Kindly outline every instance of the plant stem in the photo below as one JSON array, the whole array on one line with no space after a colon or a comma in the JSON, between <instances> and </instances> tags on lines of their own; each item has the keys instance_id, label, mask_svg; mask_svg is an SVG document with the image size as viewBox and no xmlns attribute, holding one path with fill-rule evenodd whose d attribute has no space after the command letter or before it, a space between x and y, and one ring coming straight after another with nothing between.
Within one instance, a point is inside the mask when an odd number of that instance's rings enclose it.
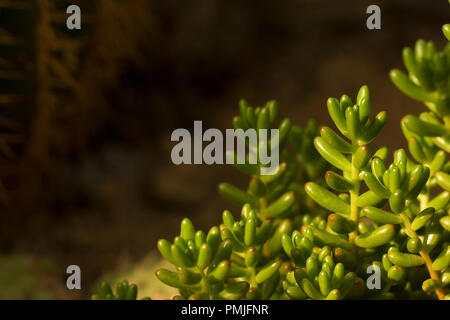
<instances>
[{"instance_id":1,"label":"plant stem","mask_svg":"<svg viewBox=\"0 0 450 320\"><path fill-rule=\"evenodd\" d=\"M354 163L354 156L352 156L352 172L351 176L353 188L350 192L350 219L355 222L355 230L349 234L349 240L351 248L356 254L356 248L354 242L358 234L358 228L357 224L359 217L359 211L358 207L357 202L359 195L360 184L359 177L359 170L355 168Z\"/></svg>"},{"instance_id":2,"label":"plant stem","mask_svg":"<svg viewBox=\"0 0 450 320\"><path fill-rule=\"evenodd\" d=\"M425 192L420 193L419 197L420 209L421 211L427 208L428 206L430 189L429 188L429 181L424 188Z\"/></svg>"},{"instance_id":3,"label":"plant stem","mask_svg":"<svg viewBox=\"0 0 450 320\"><path fill-rule=\"evenodd\" d=\"M210 299L214 299L214 298L211 294L208 289L206 276L204 271L199 268L196 268L199 273L200 271L201 275L201 283L200 281L201 289L202 291L207 292Z\"/></svg>"},{"instance_id":4,"label":"plant stem","mask_svg":"<svg viewBox=\"0 0 450 320\"><path fill-rule=\"evenodd\" d=\"M425 248L422 248L419 253L425 262L427 268L431 278L437 281L439 285L437 289L436 290L436 294L439 299L442 300L444 299L445 295L438 273L432 268L432 261L428 253ZM411 238L416 238L418 237L415 231L411 228L411 224L409 218L403 213L399 214L403 220L406 229L407 235Z\"/></svg>"},{"instance_id":5,"label":"plant stem","mask_svg":"<svg viewBox=\"0 0 450 320\"><path fill-rule=\"evenodd\" d=\"M358 208L356 204L356 199L357 201L358 196L357 192L351 190L350 195L350 208L351 212L350 217L352 221L355 221L355 230L349 234L349 238L350 244L353 248L355 239L357 236L357 223L359 212L358 213Z\"/></svg>"},{"instance_id":6,"label":"plant stem","mask_svg":"<svg viewBox=\"0 0 450 320\"><path fill-rule=\"evenodd\" d=\"M449 132L450 132L450 116L444 116L443 118L445 127L446 127Z\"/></svg>"},{"instance_id":7,"label":"plant stem","mask_svg":"<svg viewBox=\"0 0 450 320\"><path fill-rule=\"evenodd\" d=\"M250 288L257 288L258 286L257 282L256 281L256 271L254 267L250 267L252 268L249 268L251 273L249 282L250 286Z\"/></svg>"},{"instance_id":8,"label":"plant stem","mask_svg":"<svg viewBox=\"0 0 450 320\"><path fill-rule=\"evenodd\" d=\"M266 219L266 213L267 201L265 197L261 197L259 201L260 206L259 210L260 214L260 219L263 221L267 220Z\"/></svg>"}]
</instances>

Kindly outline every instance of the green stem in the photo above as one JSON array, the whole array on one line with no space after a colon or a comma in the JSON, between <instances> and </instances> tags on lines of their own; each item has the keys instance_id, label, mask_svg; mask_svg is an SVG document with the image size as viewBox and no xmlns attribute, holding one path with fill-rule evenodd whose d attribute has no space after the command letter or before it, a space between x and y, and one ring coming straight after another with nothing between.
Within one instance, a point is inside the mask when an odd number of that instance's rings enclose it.
<instances>
[{"instance_id":1,"label":"green stem","mask_svg":"<svg viewBox=\"0 0 450 320\"><path fill-rule=\"evenodd\" d=\"M260 209L259 207L260 217L263 222L264 221L266 220L266 213L267 201L265 197L263 197L259 199Z\"/></svg>"},{"instance_id":2,"label":"green stem","mask_svg":"<svg viewBox=\"0 0 450 320\"><path fill-rule=\"evenodd\" d=\"M444 116L443 118L444 124L448 131L450 132L450 116Z\"/></svg>"},{"instance_id":3,"label":"green stem","mask_svg":"<svg viewBox=\"0 0 450 320\"><path fill-rule=\"evenodd\" d=\"M420 194L418 198L419 198L420 208L421 211L427 208L428 207L429 197L429 189L428 184L429 184L428 182L425 188L424 187L425 191Z\"/></svg>"},{"instance_id":4,"label":"green stem","mask_svg":"<svg viewBox=\"0 0 450 320\"><path fill-rule=\"evenodd\" d=\"M195 268L197 271L198 272L200 272L202 278L200 284L201 282L201 286L203 291L207 291L207 289L206 276L204 271L197 267Z\"/></svg>"},{"instance_id":5,"label":"green stem","mask_svg":"<svg viewBox=\"0 0 450 320\"><path fill-rule=\"evenodd\" d=\"M390 288L392 287L392 283L390 282L388 282L385 286L382 291L383 294L385 294L389 293Z\"/></svg>"},{"instance_id":6,"label":"green stem","mask_svg":"<svg viewBox=\"0 0 450 320\"><path fill-rule=\"evenodd\" d=\"M359 210L357 202L359 195L360 185L359 174L359 170L355 168L354 163L354 156L352 156L352 170L351 177L353 188L350 192L350 219L355 222L355 230L349 234L349 239L350 245L354 253L356 253L356 247L354 243L355 239L358 234L358 227L357 227L359 216Z\"/></svg>"},{"instance_id":7,"label":"green stem","mask_svg":"<svg viewBox=\"0 0 450 320\"><path fill-rule=\"evenodd\" d=\"M251 274L249 282L251 288L257 288L258 286L257 282L256 281L256 271L254 267L251 267L250 269L249 267Z\"/></svg>"},{"instance_id":8,"label":"green stem","mask_svg":"<svg viewBox=\"0 0 450 320\"><path fill-rule=\"evenodd\" d=\"M419 253L425 262L427 268L431 278L437 281L438 283L438 287L436 290L436 294L439 299L442 300L444 299L445 295L438 273L432 268L432 261L428 253L425 248L422 248ZM407 235L411 238L416 238L418 237L416 233L411 227L411 223L408 217L403 213L399 214L403 220L405 228L406 228Z\"/></svg>"}]
</instances>

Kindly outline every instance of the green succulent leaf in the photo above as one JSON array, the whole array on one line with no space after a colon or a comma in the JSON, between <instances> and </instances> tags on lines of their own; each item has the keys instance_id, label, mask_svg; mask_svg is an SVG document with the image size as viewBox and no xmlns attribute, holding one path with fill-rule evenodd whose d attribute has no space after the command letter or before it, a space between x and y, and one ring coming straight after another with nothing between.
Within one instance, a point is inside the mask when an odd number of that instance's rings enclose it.
<instances>
[{"instance_id":1,"label":"green succulent leaf","mask_svg":"<svg viewBox=\"0 0 450 320\"><path fill-rule=\"evenodd\" d=\"M369 218L373 221L377 223L386 224L401 224L403 221L401 217L397 215L375 207L367 207L361 210L361 215Z\"/></svg>"},{"instance_id":2,"label":"green succulent leaf","mask_svg":"<svg viewBox=\"0 0 450 320\"><path fill-rule=\"evenodd\" d=\"M435 210L434 208L430 207L425 209L418 214L417 215L412 222L411 225L412 230L416 231L420 229L433 217Z\"/></svg>"},{"instance_id":3,"label":"green succulent leaf","mask_svg":"<svg viewBox=\"0 0 450 320\"><path fill-rule=\"evenodd\" d=\"M441 125L432 123L431 122L427 122L417 117L410 115L408 115L402 120L407 128L420 136L424 136L433 137L446 135L447 131L445 127Z\"/></svg>"},{"instance_id":4,"label":"green succulent leaf","mask_svg":"<svg viewBox=\"0 0 450 320\"><path fill-rule=\"evenodd\" d=\"M271 262L261 269L257 274L255 279L257 283L261 283L265 281L271 277L277 272L281 265L282 260L278 258L274 260L276 261Z\"/></svg>"},{"instance_id":5,"label":"green succulent leaf","mask_svg":"<svg viewBox=\"0 0 450 320\"><path fill-rule=\"evenodd\" d=\"M450 191L450 175L444 172L436 172L435 174L436 182L444 189L448 191Z\"/></svg>"},{"instance_id":6,"label":"green succulent leaf","mask_svg":"<svg viewBox=\"0 0 450 320\"><path fill-rule=\"evenodd\" d=\"M229 200L230 201L239 205L244 205L242 204L248 203L252 205L253 207L257 207L258 206L258 202L257 198L238 188L230 184L226 183L223 183L219 185L219 192L224 198Z\"/></svg>"},{"instance_id":7,"label":"green succulent leaf","mask_svg":"<svg viewBox=\"0 0 450 320\"><path fill-rule=\"evenodd\" d=\"M390 77L393 83L406 95L416 100L424 102L430 101L435 103L438 99L437 94L428 92L423 89L419 86L415 84L401 71L397 69L395 69L390 72Z\"/></svg>"},{"instance_id":8,"label":"green succulent leaf","mask_svg":"<svg viewBox=\"0 0 450 320\"><path fill-rule=\"evenodd\" d=\"M442 270L447 268L450 264L450 247L448 244L441 252L437 258L434 261L432 265L432 269L435 270Z\"/></svg>"},{"instance_id":9,"label":"green succulent leaf","mask_svg":"<svg viewBox=\"0 0 450 320\"><path fill-rule=\"evenodd\" d=\"M325 179L329 187L337 191L343 192L347 192L353 188L353 184L348 180L340 175L332 171L328 171L325 176Z\"/></svg>"},{"instance_id":10,"label":"green succulent leaf","mask_svg":"<svg viewBox=\"0 0 450 320\"><path fill-rule=\"evenodd\" d=\"M450 42L450 24L445 24L444 26L443 24L442 30L444 34L448 41L449 40Z\"/></svg>"},{"instance_id":11,"label":"green succulent leaf","mask_svg":"<svg viewBox=\"0 0 450 320\"><path fill-rule=\"evenodd\" d=\"M373 248L381 246L387 243L392 240L395 235L395 226L391 224L386 224L379 227L371 232L360 235L356 237L355 242L359 247L366 248Z\"/></svg>"},{"instance_id":12,"label":"green succulent leaf","mask_svg":"<svg viewBox=\"0 0 450 320\"><path fill-rule=\"evenodd\" d=\"M350 248L349 242L341 237L327 232L319 229L315 227L312 227L313 233L316 240L320 242L320 244L328 245L329 246L335 248L337 247L349 250Z\"/></svg>"},{"instance_id":13,"label":"green succulent leaf","mask_svg":"<svg viewBox=\"0 0 450 320\"><path fill-rule=\"evenodd\" d=\"M371 142L375 139L384 127L386 123L387 119L387 113L383 111L383 112L378 113L376 117L369 124L360 138L360 144L363 145L369 144Z\"/></svg>"},{"instance_id":14,"label":"green succulent leaf","mask_svg":"<svg viewBox=\"0 0 450 320\"><path fill-rule=\"evenodd\" d=\"M379 197L383 199L389 199L391 193L388 188L387 188L377 179L375 175L369 172L363 172L361 175L369 189Z\"/></svg>"},{"instance_id":15,"label":"green succulent leaf","mask_svg":"<svg viewBox=\"0 0 450 320\"><path fill-rule=\"evenodd\" d=\"M402 267L415 267L423 265L425 262L422 257L418 256L419 255L403 253L399 252L397 248L391 248L388 252L388 253L387 257L392 264Z\"/></svg>"},{"instance_id":16,"label":"green succulent leaf","mask_svg":"<svg viewBox=\"0 0 450 320\"><path fill-rule=\"evenodd\" d=\"M351 164L349 160L339 151L327 143L324 139L320 137L316 137L314 140L314 144L317 150L323 158L336 167L344 171L351 172Z\"/></svg>"},{"instance_id":17,"label":"green succulent leaf","mask_svg":"<svg viewBox=\"0 0 450 320\"><path fill-rule=\"evenodd\" d=\"M331 129L327 127L322 127L320 131L321 137L331 146L337 150L343 153L352 153L353 149L352 145L339 136Z\"/></svg>"},{"instance_id":18,"label":"green succulent leaf","mask_svg":"<svg viewBox=\"0 0 450 320\"><path fill-rule=\"evenodd\" d=\"M345 216L349 216L350 212L350 206L343 200L333 193L327 190L316 183L310 182L305 185L305 191L312 199L323 207L329 210L334 211L341 214Z\"/></svg>"},{"instance_id":19,"label":"green succulent leaf","mask_svg":"<svg viewBox=\"0 0 450 320\"><path fill-rule=\"evenodd\" d=\"M265 213L265 216L269 218L273 218L277 217L291 209L295 202L296 201L294 192L288 192L282 196L270 205L267 209Z\"/></svg>"}]
</instances>

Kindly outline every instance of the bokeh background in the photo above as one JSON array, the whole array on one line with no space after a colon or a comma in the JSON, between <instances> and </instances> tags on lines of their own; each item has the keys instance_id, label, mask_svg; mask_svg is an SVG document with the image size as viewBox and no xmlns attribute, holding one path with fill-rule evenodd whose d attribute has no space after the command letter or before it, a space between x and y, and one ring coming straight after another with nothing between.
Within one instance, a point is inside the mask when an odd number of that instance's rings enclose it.
<instances>
[{"instance_id":1,"label":"bokeh background","mask_svg":"<svg viewBox=\"0 0 450 320\"><path fill-rule=\"evenodd\" d=\"M362 84L369 85L375 111L388 110L389 121L376 144L396 148L405 144L398 123L405 113L419 113L424 107L399 93L389 80L388 73L392 67L402 67L401 48L413 45L417 38L434 40L440 49L445 44L439 28L450 19L448 0L344 0L282 0L274 1L202 0L185 1L167 0L0 0L0 299L70 299L89 298L102 279L114 281L126 279L139 284L143 294L158 298L169 297L173 292L156 281L153 271L163 264L155 250L156 241L162 237L172 238L178 230L180 220L188 215L199 229L218 224L222 210L236 208L220 198L216 191L217 184L225 180L244 187L246 179L229 166L188 165L176 166L170 162L171 132L177 128L193 129L193 120L202 120L205 128L231 128L231 118L236 114L239 99L244 98L252 105L261 105L270 99L278 100L281 116L290 116L294 124L303 125L312 117L322 124L331 125L325 106L326 98L347 93L353 98ZM78 4L82 11L82 30L69 31L65 26L66 9L69 4ZM82 271L82 290L68 291L65 286L66 266L78 264ZM366 7L374 3L381 7L382 29L371 31L366 28Z\"/></svg>"}]
</instances>

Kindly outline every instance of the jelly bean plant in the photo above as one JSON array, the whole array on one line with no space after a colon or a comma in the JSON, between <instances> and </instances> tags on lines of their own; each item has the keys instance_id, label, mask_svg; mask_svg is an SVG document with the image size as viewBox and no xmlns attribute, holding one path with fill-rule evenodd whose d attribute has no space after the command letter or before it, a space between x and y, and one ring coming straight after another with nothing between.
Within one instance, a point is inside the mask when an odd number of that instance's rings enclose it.
<instances>
[{"instance_id":1,"label":"jelly bean plant","mask_svg":"<svg viewBox=\"0 0 450 320\"><path fill-rule=\"evenodd\" d=\"M234 129L279 129L278 140L280 164L271 175L260 175L262 163L234 165L250 178L245 190L227 183L219 184L219 194L240 207L239 213L224 210L221 224L206 231L196 230L189 218L182 220L180 234L171 241L163 239L156 244L161 255L174 266L172 270L159 269L155 276L162 282L179 290L174 299L444 299L450 299L450 245L450 162L446 160L450 147L450 43L440 52L431 41L417 40L415 47L402 50L406 72L395 69L390 72L391 81L406 95L424 103L428 110L418 116L406 115L400 123L409 148L391 152L386 146L373 151L369 145L381 132L387 120L386 111L372 116L369 88L363 85L353 101L348 95L327 99L328 112L337 130L327 127L319 128L313 120L303 128L291 124L289 118L277 123L277 104L272 100L262 107L253 108L241 100L238 114L233 120ZM136 299L137 287L119 282L115 293L108 284L102 284L98 299ZM450 42L450 25L444 25L443 32Z\"/></svg>"}]
</instances>

